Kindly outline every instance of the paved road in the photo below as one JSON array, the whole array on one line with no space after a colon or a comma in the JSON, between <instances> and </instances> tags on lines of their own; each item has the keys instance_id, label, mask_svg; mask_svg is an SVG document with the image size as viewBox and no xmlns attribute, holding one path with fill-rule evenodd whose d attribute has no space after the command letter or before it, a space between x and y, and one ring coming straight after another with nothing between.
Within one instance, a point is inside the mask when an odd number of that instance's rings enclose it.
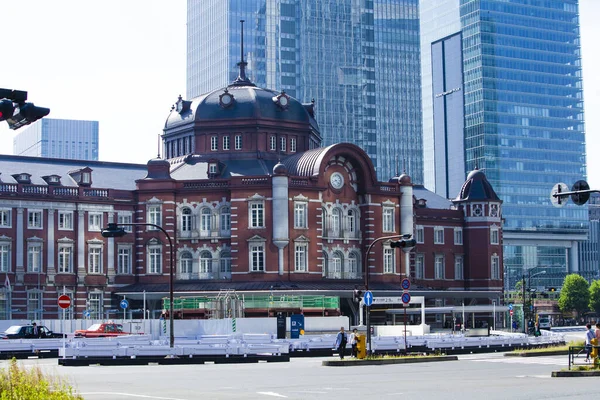
<instances>
[{"instance_id":1,"label":"paved road","mask_svg":"<svg viewBox=\"0 0 600 400\"><path fill-rule=\"evenodd\" d=\"M556 356L529 358L504 357L501 353L460 355L458 361L401 365L346 367L322 367L321 360L329 358L313 358L293 359L288 363L273 363L222 365L162 366L157 365L113 367L100 366L80 367L59 367L54 359L24 360L26 366L38 365L46 372L67 377L84 397L89 400L156 399L169 400L224 399L375 399L379 400L403 398L416 399L512 399L580 399L597 396L597 380L593 378L550 378L551 371L566 368L567 356ZM0 367L5 367L7 361L1 361Z\"/></svg>"}]
</instances>

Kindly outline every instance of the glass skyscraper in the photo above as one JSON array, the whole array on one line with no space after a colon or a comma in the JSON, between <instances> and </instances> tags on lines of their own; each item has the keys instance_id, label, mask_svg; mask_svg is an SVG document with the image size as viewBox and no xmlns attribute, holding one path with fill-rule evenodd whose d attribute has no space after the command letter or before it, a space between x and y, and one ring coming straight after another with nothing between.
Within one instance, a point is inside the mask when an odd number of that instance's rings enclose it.
<instances>
[{"instance_id":1,"label":"glass skyscraper","mask_svg":"<svg viewBox=\"0 0 600 400\"><path fill-rule=\"evenodd\" d=\"M421 0L421 33L423 82L424 158L426 167L425 186L445 196L454 176L448 173L453 163L464 163L463 175L475 168L482 169L503 202L505 288L510 289L520 278L532 276L531 286L561 286L565 273L578 271L578 242L585 240L588 230L588 207L569 204L562 209L551 206L550 193L555 183L564 182L570 187L577 180L586 178L585 147L579 29L577 0ZM450 143L457 138L458 132L463 132L463 152L439 144L440 139ZM457 107L458 101L451 97L460 97L465 105ZM460 38L460 43L452 42L451 38ZM464 124L457 130L455 124Z\"/></svg>"},{"instance_id":2,"label":"glass skyscraper","mask_svg":"<svg viewBox=\"0 0 600 400\"><path fill-rule=\"evenodd\" d=\"M245 20L244 29L244 54L248 63L247 74L256 85L285 92L303 102L315 101L316 116L325 145L341 142L352 142L364 149L374 162L380 180L386 180L405 170L417 184L423 182L421 111L419 22L418 0L267 0L188 0L187 98L191 98L227 85L236 78L239 70L236 64L240 59L241 20Z\"/></svg>"},{"instance_id":3,"label":"glass skyscraper","mask_svg":"<svg viewBox=\"0 0 600 400\"><path fill-rule=\"evenodd\" d=\"M21 131L13 140L13 151L15 155L66 159L89 160L98 160L99 140L99 121L87 121L44 118L35 122Z\"/></svg>"}]
</instances>

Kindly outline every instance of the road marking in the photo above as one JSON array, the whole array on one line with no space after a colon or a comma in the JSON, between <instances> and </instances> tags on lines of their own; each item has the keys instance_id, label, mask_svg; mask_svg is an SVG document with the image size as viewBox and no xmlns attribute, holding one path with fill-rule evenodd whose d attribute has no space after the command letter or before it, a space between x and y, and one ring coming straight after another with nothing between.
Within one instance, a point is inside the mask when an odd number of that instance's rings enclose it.
<instances>
[{"instance_id":1,"label":"road marking","mask_svg":"<svg viewBox=\"0 0 600 400\"><path fill-rule=\"evenodd\" d=\"M102 395L100 396L110 395L127 396L132 397L149 399L168 400L187 400L189 399L185 399L166 397L161 397L145 395L134 394L132 393L110 392L86 392L84 393L77 393L82 396L87 396Z\"/></svg>"},{"instance_id":2,"label":"road marking","mask_svg":"<svg viewBox=\"0 0 600 400\"><path fill-rule=\"evenodd\" d=\"M256 392L259 394L271 396L285 398L287 398L288 397L274 392Z\"/></svg>"},{"instance_id":3,"label":"road marking","mask_svg":"<svg viewBox=\"0 0 600 400\"><path fill-rule=\"evenodd\" d=\"M516 378L540 378L544 379L551 378L551 376L549 375L517 375Z\"/></svg>"}]
</instances>

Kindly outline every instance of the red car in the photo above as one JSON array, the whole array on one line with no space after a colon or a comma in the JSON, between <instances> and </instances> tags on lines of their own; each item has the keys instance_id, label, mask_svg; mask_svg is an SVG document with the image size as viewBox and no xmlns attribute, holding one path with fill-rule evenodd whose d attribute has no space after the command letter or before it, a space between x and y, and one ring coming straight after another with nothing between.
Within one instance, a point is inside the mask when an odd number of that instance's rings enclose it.
<instances>
[{"instance_id":1,"label":"red car","mask_svg":"<svg viewBox=\"0 0 600 400\"><path fill-rule=\"evenodd\" d=\"M123 332L123 328L121 324L109 323L101 323L99 324L95 324L84 330L75 330L75 337L97 338L106 337L111 337L131 334L127 332Z\"/></svg>"}]
</instances>

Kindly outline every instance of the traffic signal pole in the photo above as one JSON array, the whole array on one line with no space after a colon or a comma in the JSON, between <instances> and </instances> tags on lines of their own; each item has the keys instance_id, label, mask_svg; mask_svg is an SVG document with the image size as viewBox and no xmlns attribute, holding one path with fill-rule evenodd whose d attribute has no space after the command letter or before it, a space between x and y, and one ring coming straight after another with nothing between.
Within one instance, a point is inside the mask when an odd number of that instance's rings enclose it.
<instances>
[{"instance_id":1,"label":"traffic signal pole","mask_svg":"<svg viewBox=\"0 0 600 400\"><path fill-rule=\"evenodd\" d=\"M369 255L374 245L379 242L384 240L397 239L401 238L402 240L390 243L392 248L410 248L414 247L416 243L411 234L402 234L398 235L395 235L380 237L372 241L367 248L364 259L364 280L365 290L369 291ZM370 306L365 305L365 316L367 332L367 353L368 355L372 354L371 341L370 311ZM407 263L407 273L409 268Z\"/></svg>"}]
</instances>

